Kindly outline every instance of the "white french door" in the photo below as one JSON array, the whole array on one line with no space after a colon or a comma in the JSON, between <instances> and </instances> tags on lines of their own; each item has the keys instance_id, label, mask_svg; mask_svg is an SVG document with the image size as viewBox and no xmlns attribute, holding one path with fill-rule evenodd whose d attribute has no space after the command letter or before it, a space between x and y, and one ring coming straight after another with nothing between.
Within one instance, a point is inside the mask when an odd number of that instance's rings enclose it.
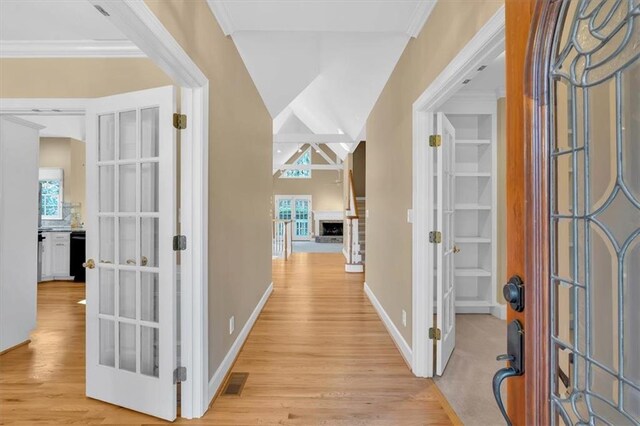
<instances>
[{"instance_id":1,"label":"white french door","mask_svg":"<svg viewBox=\"0 0 640 426\"><path fill-rule=\"evenodd\" d=\"M436 226L440 236L440 243L436 244L436 308L437 312L436 321L440 335L436 342L436 374L442 375L455 347L455 332L456 328L455 315L455 267L454 256L458 249L455 245L454 236L455 200L455 130L443 113L436 113L436 133L441 134L441 146L437 148L436 160L437 178Z\"/></svg>"},{"instance_id":2,"label":"white french door","mask_svg":"<svg viewBox=\"0 0 640 426\"><path fill-rule=\"evenodd\" d=\"M87 208L88 218L87 237L86 394L90 397L169 420L176 419L176 387L173 376L176 365L176 257L172 245L176 227L176 145L172 117L175 105L175 89L171 86L93 99L87 109Z\"/></svg>"},{"instance_id":3,"label":"white french door","mask_svg":"<svg viewBox=\"0 0 640 426\"><path fill-rule=\"evenodd\" d=\"M293 231L292 240L309 240L311 237L311 221L312 199L311 195L297 195L293 196L285 195L278 195L275 197L276 205L276 211L277 219L286 220L291 220L293 223L292 229Z\"/></svg>"}]
</instances>

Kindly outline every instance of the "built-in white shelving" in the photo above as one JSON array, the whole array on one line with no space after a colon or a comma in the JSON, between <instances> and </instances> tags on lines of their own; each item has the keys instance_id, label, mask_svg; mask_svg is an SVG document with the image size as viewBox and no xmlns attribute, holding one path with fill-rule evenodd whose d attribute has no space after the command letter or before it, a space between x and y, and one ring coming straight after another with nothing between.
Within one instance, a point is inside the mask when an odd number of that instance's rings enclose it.
<instances>
[{"instance_id":1,"label":"built-in white shelving","mask_svg":"<svg viewBox=\"0 0 640 426\"><path fill-rule=\"evenodd\" d=\"M495 179L497 173L496 156L497 133L496 100L459 99L444 106L443 111L455 129L456 134L455 151L455 243L460 250L455 256L455 276L456 310L460 313L490 313L497 304L496 252L496 193L497 185Z\"/></svg>"}]
</instances>

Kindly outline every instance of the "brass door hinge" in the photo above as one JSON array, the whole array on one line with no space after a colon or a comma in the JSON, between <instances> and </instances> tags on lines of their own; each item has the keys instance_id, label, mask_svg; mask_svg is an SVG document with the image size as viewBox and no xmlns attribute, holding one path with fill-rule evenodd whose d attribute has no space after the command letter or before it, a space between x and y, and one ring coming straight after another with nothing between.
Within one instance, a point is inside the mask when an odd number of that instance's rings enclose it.
<instances>
[{"instance_id":1,"label":"brass door hinge","mask_svg":"<svg viewBox=\"0 0 640 426\"><path fill-rule=\"evenodd\" d=\"M174 128L181 130L187 128L187 116L183 114L174 113L173 116L173 124Z\"/></svg>"},{"instance_id":2,"label":"brass door hinge","mask_svg":"<svg viewBox=\"0 0 640 426\"><path fill-rule=\"evenodd\" d=\"M442 239L442 235L441 232L437 231L433 231L429 233L429 241L430 243L434 243L436 244L441 243Z\"/></svg>"},{"instance_id":3,"label":"brass door hinge","mask_svg":"<svg viewBox=\"0 0 640 426\"><path fill-rule=\"evenodd\" d=\"M438 328L429 328L429 339L441 340L441 330Z\"/></svg>"},{"instance_id":4,"label":"brass door hinge","mask_svg":"<svg viewBox=\"0 0 640 426\"><path fill-rule=\"evenodd\" d=\"M442 138L441 135L435 134L437 135L430 135L429 138L429 146L432 147L440 147L442 142Z\"/></svg>"}]
</instances>

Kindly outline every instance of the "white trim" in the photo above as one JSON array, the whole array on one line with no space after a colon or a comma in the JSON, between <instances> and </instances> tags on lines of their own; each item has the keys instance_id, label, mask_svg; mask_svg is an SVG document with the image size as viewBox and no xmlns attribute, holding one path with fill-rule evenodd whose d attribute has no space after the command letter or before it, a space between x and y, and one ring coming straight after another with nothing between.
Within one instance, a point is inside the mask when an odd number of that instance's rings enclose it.
<instances>
[{"instance_id":1,"label":"white trim","mask_svg":"<svg viewBox=\"0 0 640 426\"><path fill-rule=\"evenodd\" d=\"M182 88L182 111L189 113L187 130L181 134L181 168L183 175L181 183L181 213L182 234L187 236L188 246L181 254L182 267L181 272L181 312L182 366L187 367L187 380L182 383L181 417L188 418L201 417L208 409L208 317L208 170L209 92L208 79L176 40L144 2L133 0L111 0L107 2L95 0L89 0L93 5L98 4L110 14L111 21L136 45Z\"/></svg>"},{"instance_id":2,"label":"white trim","mask_svg":"<svg viewBox=\"0 0 640 426\"><path fill-rule=\"evenodd\" d=\"M307 165L291 164L285 164L278 166L278 170L282 171L289 170L343 170L343 166L336 164L311 164ZM284 178L293 178L285 175ZM301 177L293 177L294 178L303 178ZM307 178L306 176L302 179Z\"/></svg>"},{"instance_id":3,"label":"white trim","mask_svg":"<svg viewBox=\"0 0 640 426\"><path fill-rule=\"evenodd\" d=\"M235 31L235 29L230 16L223 1L213 0L207 0L208 5L226 37L227 36L232 35Z\"/></svg>"},{"instance_id":4,"label":"white trim","mask_svg":"<svg viewBox=\"0 0 640 426\"><path fill-rule=\"evenodd\" d=\"M273 135L273 140L274 144L283 143L308 144L312 143L327 144L339 144L341 143L352 144L356 142L348 135L344 134L297 134L291 133L289 134L277 134Z\"/></svg>"},{"instance_id":5,"label":"white trim","mask_svg":"<svg viewBox=\"0 0 640 426\"><path fill-rule=\"evenodd\" d=\"M345 272L350 273L360 273L364 272L364 265L361 263L345 263Z\"/></svg>"},{"instance_id":6,"label":"white trim","mask_svg":"<svg viewBox=\"0 0 640 426\"><path fill-rule=\"evenodd\" d=\"M273 291L273 283L270 283L263 295L250 316L220 365L211 379L208 386L208 399L210 404L215 396L232 366L248 336L253 326L257 320L265 305Z\"/></svg>"},{"instance_id":7,"label":"white trim","mask_svg":"<svg viewBox=\"0 0 640 426\"><path fill-rule=\"evenodd\" d=\"M409 367L411 367L412 357L412 350L384 309L366 282L364 284L364 291L375 310L385 326L402 356Z\"/></svg>"},{"instance_id":8,"label":"white trim","mask_svg":"<svg viewBox=\"0 0 640 426\"><path fill-rule=\"evenodd\" d=\"M135 44L128 40L29 40L10 41L4 40L0 42L0 58L90 58L109 57L114 58L123 57L130 58L147 57Z\"/></svg>"},{"instance_id":9,"label":"white trim","mask_svg":"<svg viewBox=\"0 0 640 426\"><path fill-rule=\"evenodd\" d=\"M348 261L349 257L348 259L348 251L343 246L342 252L346 260Z\"/></svg>"},{"instance_id":10,"label":"white trim","mask_svg":"<svg viewBox=\"0 0 640 426\"><path fill-rule=\"evenodd\" d=\"M85 114L88 99L80 98L0 98L0 113L4 114L25 115L71 115L84 116Z\"/></svg>"},{"instance_id":11,"label":"white trim","mask_svg":"<svg viewBox=\"0 0 640 426\"><path fill-rule=\"evenodd\" d=\"M25 120L19 117L16 117L12 115L8 115L0 110L1 118L6 121L34 129L39 131L45 128L45 126Z\"/></svg>"},{"instance_id":12,"label":"white trim","mask_svg":"<svg viewBox=\"0 0 640 426\"><path fill-rule=\"evenodd\" d=\"M435 6L436 1L428 1L424 2L419 2L417 5L410 23L406 31L407 35L413 38L417 38L419 35L427 20Z\"/></svg>"},{"instance_id":13,"label":"white trim","mask_svg":"<svg viewBox=\"0 0 640 426\"><path fill-rule=\"evenodd\" d=\"M207 78L143 1L131 0L112 0L102 3L92 0L92 4L99 4L109 12L113 24L117 27L168 75L173 78L176 85L182 86L182 109L190 113L187 130L182 135L182 162L181 201L182 233L187 236L188 249L181 254L182 266L182 287L181 310L183 314L181 319L182 363L187 369L187 380L182 383L181 416L185 418L201 417L207 410L209 405L208 394L209 375L208 366L208 175L209 90ZM85 115L86 99L1 99L0 104L0 114L12 108L47 109L51 115L53 109L60 109L62 114L72 112L76 115Z\"/></svg>"},{"instance_id":14,"label":"white trim","mask_svg":"<svg viewBox=\"0 0 640 426\"><path fill-rule=\"evenodd\" d=\"M433 112L460 89L462 81L470 77L487 58L494 57L504 51L505 41L505 10L502 6L433 81L413 104L413 206L414 218L412 230L412 264L413 350L412 368L415 375L421 377L433 377L433 358L432 341L427 338L429 328L433 326L433 281L427 271L432 271L432 260L428 254L427 242L425 237L431 227L432 215L427 213L428 200L430 196L432 175L423 164L431 164L431 152L425 143L426 138L433 132Z\"/></svg>"},{"instance_id":15,"label":"white trim","mask_svg":"<svg viewBox=\"0 0 640 426\"><path fill-rule=\"evenodd\" d=\"M507 318L507 305L502 304L499 304L492 306L490 312L493 316L498 318L502 320L506 320Z\"/></svg>"}]
</instances>

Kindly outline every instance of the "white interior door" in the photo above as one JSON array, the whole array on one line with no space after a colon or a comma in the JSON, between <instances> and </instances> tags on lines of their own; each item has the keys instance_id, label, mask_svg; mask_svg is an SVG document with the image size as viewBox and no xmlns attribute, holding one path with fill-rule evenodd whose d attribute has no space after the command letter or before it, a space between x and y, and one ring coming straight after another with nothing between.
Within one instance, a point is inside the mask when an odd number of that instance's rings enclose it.
<instances>
[{"instance_id":1,"label":"white interior door","mask_svg":"<svg viewBox=\"0 0 640 426\"><path fill-rule=\"evenodd\" d=\"M441 376L455 347L455 273L454 256L456 250L454 232L455 202L455 130L443 113L437 113L436 119L437 133L441 135L441 145L437 152L437 228L441 235L441 243L437 244L436 255L436 266L437 270L436 291L437 327L440 331L440 339L436 340L436 373Z\"/></svg>"},{"instance_id":2,"label":"white interior door","mask_svg":"<svg viewBox=\"0 0 640 426\"><path fill-rule=\"evenodd\" d=\"M175 89L170 86L96 99L91 102L87 111L87 237L86 394L90 397L169 420L176 418L176 386L172 377L176 364L176 258L172 242L176 227L176 145L172 117L175 105Z\"/></svg>"}]
</instances>

